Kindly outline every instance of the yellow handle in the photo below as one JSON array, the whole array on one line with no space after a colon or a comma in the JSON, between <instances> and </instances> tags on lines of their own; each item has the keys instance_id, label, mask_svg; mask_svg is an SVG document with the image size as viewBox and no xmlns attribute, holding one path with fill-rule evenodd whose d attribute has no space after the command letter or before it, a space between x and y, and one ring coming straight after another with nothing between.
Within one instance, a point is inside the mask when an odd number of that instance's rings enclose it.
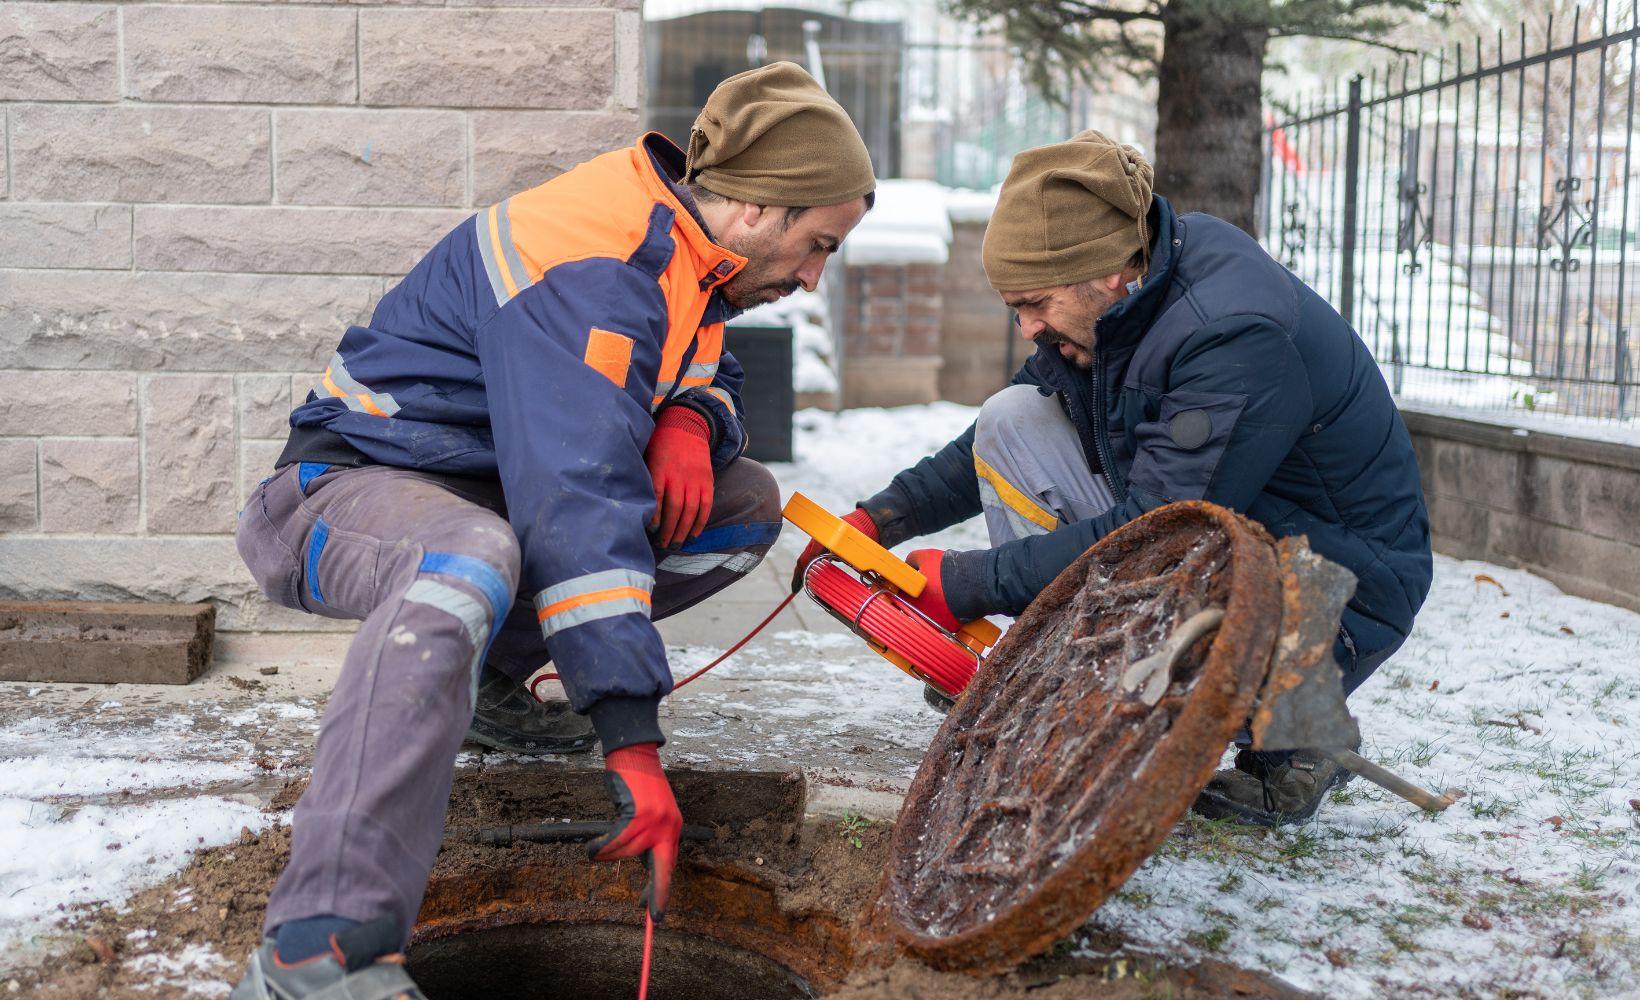
<instances>
[{"instance_id":1,"label":"yellow handle","mask_svg":"<svg viewBox=\"0 0 1640 1000\"><path fill-rule=\"evenodd\" d=\"M865 534L823 508L799 492L793 494L784 508L783 516L843 561L860 572L874 572L899 591L911 597L919 597L926 585L926 577Z\"/></svg>"}]
</instances>

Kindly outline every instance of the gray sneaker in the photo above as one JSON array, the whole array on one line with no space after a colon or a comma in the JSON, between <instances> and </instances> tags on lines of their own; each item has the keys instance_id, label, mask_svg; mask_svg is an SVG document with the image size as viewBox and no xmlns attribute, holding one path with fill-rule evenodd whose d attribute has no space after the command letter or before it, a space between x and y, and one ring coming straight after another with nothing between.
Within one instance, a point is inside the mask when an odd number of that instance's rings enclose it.
<instances>
[{"instance_id":1,"label":"gray sneaker","mask_svg":"<svg viewBox=\"0 0 1640 1000\"><path fill-rule=\"evenodd\" d=\"M1230 819L1237 822L1268 827L1303 822L1313 816L1328 791L1352 779L1354 774L1327 758L1305 751L1294 751L1283 760L1250 750L1242 750L1236 755L1234 768L1217 772L1192 806L1194 811L1209 819Z\"/></svg>"},{"instance_id":2,"label":"gray sneaker","mask_svg":"<svg viewBox=\"0 0 1640 1000\"><path fill-rule=\"evenodd\" d=\"M474 715L466 737L467 741L500 750L535 756L574 753L589 750L596 739L590 719L572 712L566 700L538 702L521 684L502 672L486 666L481 675Z\"/></svg>"},{"instance_id":3,"label":"gray sneaker","mask_svg":"<svg viewBox=\"0 0 1640 1000\"><path fill-rule=\"evenodd\" d=\"M332 936L332 951L287 966L276 957L274 938L266 938L250 958L243 976L228 1000L426 1000L403 966L403 957L396 952L398 932L391 918L383 918Z\"/></svg>"}]
</instances>

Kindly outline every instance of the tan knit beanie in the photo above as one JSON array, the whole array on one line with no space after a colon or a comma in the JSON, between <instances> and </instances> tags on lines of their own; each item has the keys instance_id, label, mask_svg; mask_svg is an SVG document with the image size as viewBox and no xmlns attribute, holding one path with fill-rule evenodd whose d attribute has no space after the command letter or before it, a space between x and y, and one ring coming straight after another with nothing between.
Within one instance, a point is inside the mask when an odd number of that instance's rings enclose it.
<instances>
[{"instance_id":1,"label":"tan knit beanie","mask_svg":"<svg viewBox=\"0 0 1640 1000\"><path fill-rule=\"evenodd\" d=\"M984 236L982 259L989 282L997 291L1024 291L1074 284L1119 272L1135 253L1149 248L1151 236L1146 222L1152 199L1153 168L1133 146L1118 144L1098 131L1087 130L1069 141L1022 152L1015 157Z\"/></svg>"},{"instance_id":2,"label":"tan knit beanie","mask_svg":"<svg viewBox=\"0 0 1640 1000\"><path fill-rule=\"evenodd\" d=\"M873 191L876 185L870 157L863 140L843 108L802 68L791 62L779 62L727 78L714 89L692 127L685 178L727 198L781 207L810 207L847 202Z\"/></svg>"}]
</instances>

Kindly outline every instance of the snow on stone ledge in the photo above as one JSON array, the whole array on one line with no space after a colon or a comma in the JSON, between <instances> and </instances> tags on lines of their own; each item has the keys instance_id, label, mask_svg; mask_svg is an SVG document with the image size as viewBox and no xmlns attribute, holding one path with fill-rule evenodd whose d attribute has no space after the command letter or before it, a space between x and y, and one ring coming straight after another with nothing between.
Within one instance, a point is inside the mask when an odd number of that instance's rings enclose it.
<instances>
[{"instance_id":1,"label":"snow on stone ledge","mask_svg":"<svg viewBox=\"0 0 1640 1000\"><path fill-rule=\"evenodd\" d=\"M843 243L843 260L849 266L880 264L945 264L948 258L952 232L947 206L948 191L932 181L892 179L879 182L875 206Z\"/></svg>"},{"instance_id":2,"label":"snow on stone ledge","mask_svg":"<svg viewBox=\"0 0 1640 1000\"><path fill-rule=\"evenodd\" d=\"M946 192L946 202L949 219L954 223L983 223L988 222L996 207L999 189L981 191L968 189L951 189Z\"/></svg>"}]
</instances>

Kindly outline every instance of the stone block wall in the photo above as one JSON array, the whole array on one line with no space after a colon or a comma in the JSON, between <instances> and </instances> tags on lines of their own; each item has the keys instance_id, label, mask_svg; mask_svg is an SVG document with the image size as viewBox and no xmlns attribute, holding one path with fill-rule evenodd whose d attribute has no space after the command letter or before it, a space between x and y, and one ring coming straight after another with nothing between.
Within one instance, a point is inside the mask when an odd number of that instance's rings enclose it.
<instances>
[{"instance_id":1,"label":"stone block wall","mask_svg":"<svg viewBox=\"0 0 1640 1000\"><path fill-rule=\"evenodd\" d=\"M367 317L378 297L442 235L476 210L636 137L643 92L639 0L447 0L343 3L0 3L0 515L0 598L215 600L223 628L312 627L317 620L275 612L259 600L232 547L236 512L281 449L292 402L305 396L346 327Z\"/></svg>"},{"instance_id":2,"label":"stone block wall","mask_svg":"<svg viewBox=\"0 0 1640 1000\"><path fill-rule=\"evenodd\" d=\"M1440 415L1403 411L1416 450L1436 551L1525 569L1547 578L1568 593L1640 611L1640 447L1523 430Z\"/></svg>"}]
</instances>

